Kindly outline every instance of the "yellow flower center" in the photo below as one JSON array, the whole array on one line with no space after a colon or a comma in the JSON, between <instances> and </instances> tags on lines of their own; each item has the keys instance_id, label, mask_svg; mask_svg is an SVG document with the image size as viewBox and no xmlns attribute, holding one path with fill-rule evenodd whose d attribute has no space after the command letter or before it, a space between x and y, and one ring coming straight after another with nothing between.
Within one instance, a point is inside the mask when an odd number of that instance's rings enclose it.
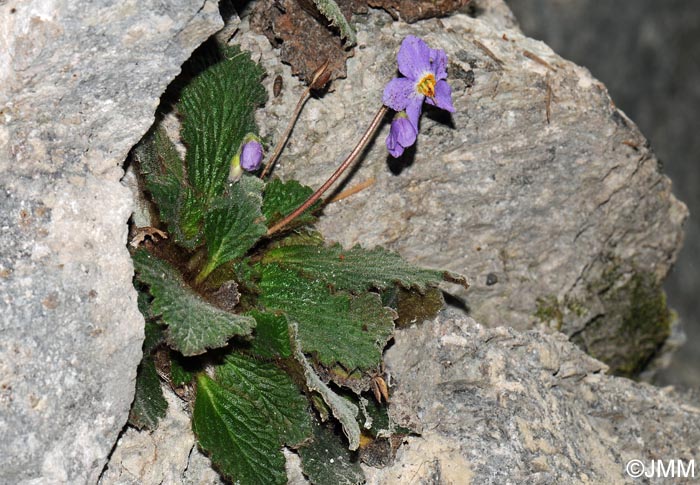
<instances>
[{"instance_id":1,"label":"yellow flower center","mask_svg":"<svg viewBox=\"0 0 700 485\"><path fill-rule=\"evenodd\" d=\"M432 73L428 73L420 79L418 83L416 88L419 93L425 96L430 98L434 97L435 93L435 86L436 82L435 77Z\"/></svg>"}]
</instances>

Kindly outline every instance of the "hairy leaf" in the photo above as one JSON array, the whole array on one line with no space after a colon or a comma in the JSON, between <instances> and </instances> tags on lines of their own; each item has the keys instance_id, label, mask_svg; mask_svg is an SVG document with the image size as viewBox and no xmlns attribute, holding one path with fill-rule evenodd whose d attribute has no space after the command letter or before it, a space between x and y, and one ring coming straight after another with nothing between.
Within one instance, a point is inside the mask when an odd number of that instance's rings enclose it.
<instances>
[{"instance_id":1,"label":"hairy leaf","mask_svg":"<svg viewBox=\"0 0 700 485\"><path fill-rule=\"evenodd\" d=\"M223 192L229 172L229 164L246 134L257 131L254 118L254 109L263 104L266 98L266 93L260 81L264 73L261 67L252 61L247 53L239 52L207 68L184 87L178 109L183 116L182 129L182 137L187 147L186 161L188 181L198 194L207 204Z\"/></svg>"},{"instance_id":2,"label":"hairy leaf","mask_svg":"<svg viewBox=\"0 0 700 485\"><path fill-rule=\"evenodd\" d=\"M283 314L278 315L256 311L252 311L248 314L256 319L257 323L255 333L255 337L252 342L251 350L255 355L266 358L274 358L278 357L285 358L291 357L292 353L290 344L289 327L287 316Z\"/></svg>"},{"instance_id":3,"label":"hairy leaf","mask_svg":"<svg viewBox=\"0 0 700 485\"><path fill-rule=\"evenodd\" d=\"M334 392L320 379L303 353L299 339L299 332L297 323L292 323L289 328L291 333L293 350L295 358L301 365L303 369L307 387L311 391L318 393L331 411L336 419L340 422L344 432L349 442L349 449L354 450L358 449L360 442L360 429L356 420L359 410L357 406L350 401L340 396Z\"/></svg>"},{"instance_id":4,"label":"hairy leaf","mask_svg":"<svg viewBox=\"0 0 700 485\"><path fill-rule=\"evenodd\" d=\"M144 357L145 356L150 355L164 340L164 330L163 326L157 323L147 320L145 324L145 332L144 341L142 347ZM140 312L141 308L139 308Z\"/></svg>"},{"instance_id":5,"label":"hairy leaf","mask_svg":"<svg viewBox=\"0 0 700 485\"><path fill-rule=\"evenodd\" d=\"M346 290L357 293L374 288L382 290L396 284L409 288L414 288L422 292L430 285L435 285L443 280L444 272L419 268L405 261L396 253L388 251L380 247L367 251L358 245L346 251L338 243L329 247L300 245L279 247L271 250L264 257L263 263L276 263L285 268L293 269L310 278L323 280L340 290Z\"/></svg>"},{"instance_id":6,"label":"hairy leaf","mask_svg":"<svg viewBox=\"0 0 700 485\"><path fill-rule=\"evenodd\" d=\"M314 435L313 440L310 444L299 449L303 471L313 485L356 485L365 483L365 477L356 454L343 446L332 430L315 422L313 426Z\"/></svg>"},{"instance_id":7,"label":"hairy leaf","mask_svg":"<svg viewBox=\"0 0 700 485\"><path fill-rule=\"evenodd\" d=\"M204 375L199 375L197 393L193 415L193 428L202 447L210 454L213 461L224 475L233 481L248 484L267 484L286 483L285 462L281 449L282 445L295 445L307 439L311 434L311 423L307 401L286 373L271 364L258 361L240 354L232 353L227 356L222 364L215 367L215 381Z\"/></svg>"},{"instance_id":8,"label":"hairy leaf","mask_svg":"<svg viewBox=\"0 0 700 485\"><path fill-rule=\"evenodd\" d=\"M292 212L312 195L313 191L310 187L305 186L294 180L283 182L278 178L275 178L266 185L263 198L263 205L262 209L268 224L266 225L271 226ZM315 209L319 207L320 203L316 202L292 223L297 226L315 223L317 219L312 213Z\"/></svg>"},{"instance_id":9,"label":"hairy leaf","mask_svg":"<svg viewBox=\"0 0 700 485\"><path fill-rule=\"evenodd\" d=\"M304 352L315 353L320 362L328 366L338 363L347 369L367 369L375 367L381 360L382 350L392 333L394 328L392 311L382 306L379 294L367 293L355 297L344 293L332 294L322 281L305 279L293 271L284 269L275 264L263 265L263 274L260 286L262 292L260 303L270 310L280 310L285 312L299 324L299 336Z\"/></svg>"},{"instance_id":10,"label":"hairy leaf","mask_svg":"<svg viewBox=\"0 0 700 485\"><path fill-rule=\"evenodd\" d=\"M204 231L208 253L208 260L201 274L203 278L220 265L244 255L267 230L265 226L261 209L262 201L261 193L263 184L257 177L245 175L230 187L226 197L218 199L210 211L206 214Z\"/></svg>"},{"instance_id":11,"label":"hairy leaf","mask_svg":"<svg viewBox=\"0 0 700 485\"><path fill-rule=\"evenodd\" d=\"M133 255L138 280L149 286L149 290L154 298L151 307L154 316L160 316L167 326L166 339L171 347L186 356L204 353L207 349L225 346L230 338L235 335L250 335L256 321L251 317L229 313L210 305L185 284L178 271L168 263L153 256L142 248Z\"/></svg>"},{"instance_id":12,"label":"hairy leaf","mask_svg":"<svg viewBox=\"0 0 700 485\"><path fill-rule=\"evenodd\" d=\"M198 245L201 235L201 221L205 206L198 200L188 182L183 163L174 146L162 127L149 132L133 151L139 163L141 172L144 176L145 184L159 210L161 220L167 224L171 240L190 250Z\"/></svg>"},{"instance_id":13,"label":"hairy leaf","mask_svg":"<svg viewBox=\"0 0 700 485\"><path fill-rule=\"evenodd\" d=\"M292 381L288 375L273 364L258 361L250 357L233 352L226 357L223 364L216 367L216 380L224 387L240 398L246 400L262 415L266 418L268 432L274 431L279 440L279 444L293 446L298 444L310 436L311 432L307 400Z\"/></svg>"},{"instance_id":14,"label":"hairy leaf","mask_svg":"<svg viewBox=\"0 0 700 485\"><path fill-rule=\"evenodd\" d=\"M161 418L165 417L168 404L164 397L152 355L146 355L138 366L134 399L129 416L129 423L139 429L145 429L154 430L157 426L158 422Z\"/></svg>"},{"instance_id":15,"label":"hairy leaf","mask_svg":"<svg viewBox=\"0 0 700 485\"><path fill-rule=\"evenodd\" d=\"M206 451L219 471L232 481L243 484L279 485L286 484L285 460L278 437L274 430L270 429L266 418L252 402L228 390L204 374L198 375L197 388L192 424L200 446Z\"/></svg>"},{"instance_id":16,"label":"hairy leaf","mask_svg":"<svg viewBox=\"0 0 700 485\"><path fill-rule=\"evenodd\" d=\"M350 45L356 45L356 36L354 31L345 18L338 5L334 0L313 0L320 13L324 15L329 20L331 24L339 29L342 38L347 40Z\"/></svg>"}]
</instances>

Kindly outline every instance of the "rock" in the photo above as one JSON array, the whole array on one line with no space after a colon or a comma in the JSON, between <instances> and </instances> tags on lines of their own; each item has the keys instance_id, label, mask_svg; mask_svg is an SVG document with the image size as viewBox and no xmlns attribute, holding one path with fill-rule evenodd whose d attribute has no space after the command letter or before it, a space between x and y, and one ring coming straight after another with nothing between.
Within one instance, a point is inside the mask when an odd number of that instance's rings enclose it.
<instances>
[{"instance_id":1,"label":"rock","mask_svg":"<svg viewBox=\"0 0 700 485\"><path fill-rule=\"evenodd\" d=\"M191 429L190 416L186 404L164 385L164 393L168 402L168 413L154 432L140 432L134 428L128 427L117 443L108 465L100 479L100 485L137 485L169 483L173 484L186 483L198 484L211 483L221 483L218 475L213 469L210 461L197 450L194 436Z\"/></svg>"},{"instance_id":2,"label":"rock","mask_svg":"<svg viewBox=\"0 0 700 485\"><path fill-rule=\"evenodd\" d=\"M665 284L670 306L677 312L687 338L687 344L674 352L670 367L661 372L661 382L700 389L700 318L700 301L697 297L700 286L700 273L694 269L700 266L700 194L697 188L700 177L700 141L696 129L700 100L700 90L696 89L700 66L694 59L700 58L700 35L695 26L700 24L700 13L694 0L677 0L670 9L651 0L632 0L602 3L595 0L517 0L510 3L524 32L529 36L543 40L561 55L588 68L606 84L615 103L630 116L654 145L654 149L673 183L674 193L687 204L691 215L684 227L685 233L683 248Z\"/></svg>"},{"instance_id":3,"label":"rock","mask_svg":"<svg viewBox=\"0 0 700 485\"><path fill-rule=\"evenodd\" d=\"M0 395L1 408L0 483L95 483L127 418L134 390L134 380L143 338L143 319L136 308L136 294L132 286L133 267L126 248L127 224L133 205L129 191L119 183L126 154L153 122L158 99L194 48L222 25L215 1L135 2L8 1L0 3L0 288Z\"/></svg>"},{"instance_id":4,"label":"rock","mask_svg":"<svg viewBox=\"0 0 700 485\"><path fill-rule=\"evenodd\" d=\"M606 366L585 354L569 342L564 335L530 331L522 333L505 327L488 329L461 315L442 314L434 320L397 333L394 345L386 353L386 367L394 383L389 412L399 423L419 428L422 436L409 438L399 450L395 464L383 469L364 468L370 484L425 483L627 483L626 462L637 459L648 465L654 460L681 460L686 468L696 459L700 440L700 408L692 406L670 391L620 378L605 375Z\"/></svg>"},{"instance_id":5,"label":"rock","mask_svg":"<svg viewBox=\"0 0 700 485\"><path fill-rule=\"evenodd\" d=\"M424 38L432 47L447 50L456 114L425 108L416 149L400 160L389 159L384 143L389 127L386 121L347 186L374 178L374 185L358 194L328 206L319 226L325 235L346 245L385 246L422 265L447 269L467 275L474 283L468 293L449 287L477 320L491 326L506 322L519 330L545 326L566 333L591 354L609 363L614 372L632 375L642 369L670 333L672 319L660 286L680 247L687 208L672 195L670 182L660 171L658 161L634 123L614 106L604 86L586 70L559 57L545 44L522 36L503 1L474 2L475 18L462 14L410 24L394 23L386 13L373 11L357 24L358 48L355 56L348 60L348 79L333 84L331 93L307 103L280 161L276 174L317 187L327 178L359 138L380 105L384 85L396 74L396 53L403 38L409 33ZM255 52L270 75L266 81L271 93L273 78L282 74L286 92L270 101L258 119L274 141L282 132L302 90L265 39L247 31L245 20L234 41Z\"/></svg>"}]
</instances>

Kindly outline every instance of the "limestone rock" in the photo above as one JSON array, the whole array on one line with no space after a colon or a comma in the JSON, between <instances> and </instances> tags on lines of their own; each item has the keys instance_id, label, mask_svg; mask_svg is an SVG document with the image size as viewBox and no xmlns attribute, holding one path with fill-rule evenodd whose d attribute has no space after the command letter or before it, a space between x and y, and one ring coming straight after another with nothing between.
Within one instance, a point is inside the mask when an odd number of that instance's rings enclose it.
<instances>
[{"instance_id":1,"label":"limestone rock","mask_svg":"<svg viewBox=\"0 0 700 485\"><path fill-rule=\"evenodd\" d=\"M126 248L127 224L133 205L129 191L119 184L126 155L152 123L159 97L195 48L222 25L215 1L135 2L12 1L0 2L0 289L0 483L95 483L127 418L134 390L134 380L143 338L143 319L136 308L136 294L132 286L133 267Z\"/></svg>"},{"instance_id":2,"label":"limestone rock","mask_svg":"<svg viewBox=\"0 0 700 485\"><path fill-rule=\"evenodd\" d=\"M626 483L625 465L630 460L639 460L648 465L654 460L681 460L686 468L696 458L700 439L700 410L667 390L604 374L607 366L581 352L561 334L548 335L538 331L519 332L505 327L488 329L463 316L442 314L434 320L397 333L395 343L386 354L387 369L394 383L389 413L401 424L409 424L421 430L421 437L412 437L398 450L396 463L384 469L365 468L369 484L425 483Z\"/></svg>"},{"instance_id":3,"label":"limestone rock","mask_svg":"<svg viewBox=\"0 0 700 485\"><path fill-rule=\"evenodd\" d=\"M158 428L152 432L140 432L134 428L128 427L117 443L107 468L101 476L100 485L138 485L167 483L216 484L221 483L219 476L213 469L210 461L197 450L194 436L191 429L190 416L183 401L178 398L170 389L163 387L168 405L167 415L159 424Z\"/></svg>"},{"instance_id":4,"label":"limestone rock","mask_svg":"<svg viewBox=\"0 0 700 485\"><path fill-rule=\"evenodd\" d=\"M311 186L319 186L349 152L380 105L384 85L396 74L396 53L403 38L409 34L424 38L432 47L446 50L456 112L452 115L425 107L416 149L400 160L389 159L383 142L388 132L388 118L347 186L374 178L374 184L359 194L328 206L319 226L326 236L345 245L387 246L412 261L430 267L444 268L467 275L474 283L468 293L450 287L465 303L473 317L488 326L506 322L519 330L542 326L563 331L592 354L610 363L616 372L632 374L644 365L670 333L671 318L660 286L680 247L687 209L672 195L670 181L660 172L659 163L635 124L614 106L604 86L586 70L561 58L543 43L522 36L502 1L474 2L476 18L462 14L410 24L394 23L386 13L373 11L357 23L358 46L356 55L348 61L348 78L335 84L325 97L308 101L276 170L279 176L294 177ZM268 71L268 89L277 75L284 76L285 93L269 102L259 120L274 140L283 130L302 89L264 39L247 31L244 23L234 41L255 52Z\"/></svg>"}]
</instances>

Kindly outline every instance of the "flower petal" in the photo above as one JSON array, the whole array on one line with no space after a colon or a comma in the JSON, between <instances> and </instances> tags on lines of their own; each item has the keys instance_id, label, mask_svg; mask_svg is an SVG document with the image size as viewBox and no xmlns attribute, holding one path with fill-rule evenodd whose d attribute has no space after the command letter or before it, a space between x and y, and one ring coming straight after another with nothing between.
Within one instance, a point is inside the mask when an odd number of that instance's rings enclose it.
<instances>
[{"instance_id":1,"label":"flower petal","mask_svg":"<svg viewBox=\"0 0 700 485\"><path fill-rule=\"evenodd\" d=\"M432 67L431 69L435 74L437 80L443 80L447 78L447 56L444 50L438 49L431 49L431 63Z\"/></svg>"},{"instance_id":2,"label":"flower petal","mask_svg":"<svg viewBox=\"0 0 700 485\"><path fill-rule=\"evenodd\" d=\"M392 123L391 130L395 135L397 141L402 147L407 148L415 143L417 135L417 131L413 124L406 118L397 118Z\"/></svg>"},{"instance_id":3,"label":"flower petal","mask_svg":"<svg viewBox=\"0 0 700 485\"><path fill-rule=\"evenodd\" d=\"M389 153L392 157L396 158L400 157L403 153L404 149L399 143L395 143L395 139L392 138L392 134L390 133L387 138L386 141L387 148Z\"/></svg>"},{"instance_id":4,"label":"flower petal","mask_svg":"<svg viewBox=\"0 0 700 485\"><path fill-rule=\"evenodd\" d=\"M391 152L396 147L397 143L397 137L395 132L393 123L392 123L389 134L386 139L386 143L387 149Z\"/></svg>"},{"instance_id":5,"label":"flower petal","mask_svg":"<svg viewBox=\"0 0 700 485\"><path fill-rule=\"evenodd\" d=\"M421 95L417 96L409 99L409 103L405 108L406 113L409 120L418 133L418 123L422 109L422 105L425 97Z\"/></svg>"},{"instance_id":6,"label":"flower petal","mask_svg":"<svg viewBox=\"0 0 700 485\"><path fill-rule=\"evenodd\" d=\"M416 81L426 72L431 70L431 65L430 60L431 54L431 50L423 40L415 36L409 35L403 41L400 47L397 58L399 71L406 77Z\"/></svg>"},{"instance_id":7,"label":"flower petal","mask_svg":"<svg viewBox=\"0 0 700 485\"><path fill-rule=\"evenodd\" d=\"M383 104L396 111L403 111L409 103L410 99L416 95L415 86L414 82L406 78L394 78L385 87L382 100Z\"/></svg>"},{"instance_id":8,"label":"flower petal","mask_svg":"<svg viewBox=\"0 0 700 485\"><path fill-rule=\"evenodd\" d=\"M451 88L446 80L441 80L437 82L435 89L435 96L432 98L428 98L427 102L441 109L443 109L449 112L455 112L455 108L453 107L451 93Z\"/></svg>"}]
</instances>

